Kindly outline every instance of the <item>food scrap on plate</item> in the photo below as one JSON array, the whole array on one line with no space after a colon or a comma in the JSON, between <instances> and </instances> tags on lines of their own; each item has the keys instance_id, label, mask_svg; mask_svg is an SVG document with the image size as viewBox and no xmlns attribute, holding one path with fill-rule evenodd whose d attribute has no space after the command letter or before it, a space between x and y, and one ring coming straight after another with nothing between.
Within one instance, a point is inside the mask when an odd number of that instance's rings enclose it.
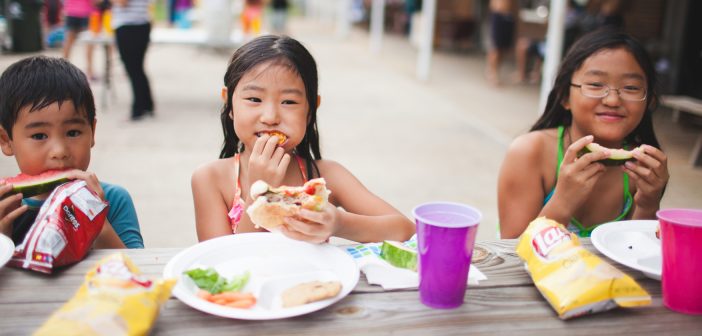
<instances>
[{"instance_id":1,"label":"food scrap on plate","mask_svg":"<svg viewBox=\"0 0 702 336\"><path fill-rule=\"evenodd\" d=\"M199 289L197 296L202 299L212 303L229 307L246 309L253 307L256 303L256 297L250 293L241 292L248 282L251 274L248 272L229 280L222 276L213 268L202 269L198 268L183 272L193 280Z\"/></svg>"},{"instance_id":2,"label":"food scrap on plate","mask_svg":"<svg viewBox=\"0 0 702 336\"><path fill-rule=\"evenodd\" d=\"M337 296L341 290L342 284L338 281L329 281L325 282L319 281L311 281L309 282L301 283L285 290L282 294L282 304L284 308L298 306L326 299Z\"/></svg>"}]
</instances>

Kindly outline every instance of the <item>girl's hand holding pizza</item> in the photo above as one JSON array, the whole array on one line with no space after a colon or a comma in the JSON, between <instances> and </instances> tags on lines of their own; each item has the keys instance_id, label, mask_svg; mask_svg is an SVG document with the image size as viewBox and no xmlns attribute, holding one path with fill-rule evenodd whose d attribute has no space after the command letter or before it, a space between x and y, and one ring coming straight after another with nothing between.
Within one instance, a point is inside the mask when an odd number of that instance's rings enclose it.
<instances>
[{"instance_id":1,"label":"girl's hand holding pizza","mask_svg":"<svg viewBox=\"0 0 702 336\"><path fill-rule=\"evenodd\" d=\"M313 211L305 209L301 209L298 215L294 217L288 217L285 219L286 225L281 226L281 232L290 238L305 241L312 243L322 243L328 241L331 236L335 234L339 225L339 209L328 202L321 211Z\"/></svg>"}]
</instances>

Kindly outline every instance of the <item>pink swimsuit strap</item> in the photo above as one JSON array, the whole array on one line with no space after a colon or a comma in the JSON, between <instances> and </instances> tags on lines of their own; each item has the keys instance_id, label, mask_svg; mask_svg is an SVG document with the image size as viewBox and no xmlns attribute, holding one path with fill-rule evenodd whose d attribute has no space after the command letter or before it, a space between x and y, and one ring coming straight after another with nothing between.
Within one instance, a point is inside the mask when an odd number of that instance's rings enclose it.
<instances>
[{"instance_id":1,"label":"pink swimsuit strap","mask_svg":"<svg viewBox=\"0 0 702 336\"><path fill-rule=\"evenodd\" d=\"M241 197L241 185L239 177L240 175L240 154L236 153L234 157L234 173L236 177L236 186L235 193L231 208L228 214L230 225L233 233L235 233L244 211L244 207L245 203ZM297 155L295 157L302 175L304 182L308 182L308 177L306 171L306 166L303 158Z\"/></svg>"}]
</instances>

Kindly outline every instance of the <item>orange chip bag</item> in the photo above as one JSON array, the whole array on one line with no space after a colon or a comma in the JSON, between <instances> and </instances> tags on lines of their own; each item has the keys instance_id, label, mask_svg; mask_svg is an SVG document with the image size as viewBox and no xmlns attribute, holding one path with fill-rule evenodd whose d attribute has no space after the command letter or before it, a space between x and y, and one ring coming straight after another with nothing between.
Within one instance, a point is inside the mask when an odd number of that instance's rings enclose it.
<instances>
[{"instance_id":1,"label":"orange chip bag","mask_svg":"<svg viewBox=\"0 0 702 336\"><path fill-rule=\"evenodd\" d=\"M519 239L517 252L521 259L525 261L529 273L536 286L561 318L565 319L608 310L617 307L636 307L651 304L651 297L634 279L620 271L580 245L578 237L565 229L563 225L544 217L540 217L531 222Z\"/></svg>"},{"instance_id":2,"label":"orange chip bag","mask_svg":"<svg viewBox=\"0 0 702 336\"><path fill-rule=\"evenodd\" d=\"M122 254L118 253L106 257L99 261L97 265L87 273L83 284L75 295L49 318L34 335L146 335L153 325L158 315L160 306L170 297L172 287L175 285L176 279L164 280L148 279L140 275L138 270L128 257Z\"/></svg>"}]
</instances>

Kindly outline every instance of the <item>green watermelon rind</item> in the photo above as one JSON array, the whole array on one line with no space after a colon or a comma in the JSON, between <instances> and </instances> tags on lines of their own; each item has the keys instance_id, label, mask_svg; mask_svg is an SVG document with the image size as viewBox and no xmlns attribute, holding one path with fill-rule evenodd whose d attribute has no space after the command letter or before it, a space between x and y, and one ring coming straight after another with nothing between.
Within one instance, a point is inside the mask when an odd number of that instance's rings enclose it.
<instances>
[{"instance_id":1,"label":"green watermelon rind","mask_svg":"<svg viewBox=\"0 0 702 336\"><path fill-rule=\"evenodd\" d=\"M612 152L609 158L602 160L597 161L607 166L618 166L623 164L628 161L633 161L637 160L633 156L633 152L642 150L639 146L631 150L617 149L608 149ZM607 148L595 143L590 143L583 148L578 154L578 157L591 152L598 152Z\"/></svg>"},{"instance_id":2,"label":"green watermelon rind","mask_svg":"<svg viewBox=\"0 0 702 336\"><path fill-rule=\"evenodd\" d=\"M69 181L69 180L65 171L50 171L34 176L23 174L19 174L15 176L0 180L2 182L13 185L13 190L4 196L14 195L12 194L22 193L23 197L26 198L31 197L49 192L59 185Z\"/></svg>"},{"instance_id":3,"label":"green watermelon rind","mask_svg":"<svg viewBox=\"0 0 702 336\"><path fill-rule=\"evenodd\" d=\"M417 252L399 242L386 240L382 243L380 257L392 265L396 267L417 271Z\"/></svg>"}]
</instances>

